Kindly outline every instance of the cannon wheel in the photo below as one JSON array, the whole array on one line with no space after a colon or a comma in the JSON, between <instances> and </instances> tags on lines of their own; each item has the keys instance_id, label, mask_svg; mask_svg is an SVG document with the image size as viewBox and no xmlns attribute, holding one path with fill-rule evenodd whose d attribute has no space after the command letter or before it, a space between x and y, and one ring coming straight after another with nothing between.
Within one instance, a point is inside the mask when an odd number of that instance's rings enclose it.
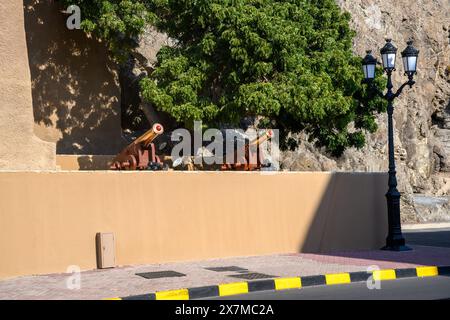
<instances>
[{"instance_id":1,"label":"cannon wheel","mask_svg":"<svg viewBox=\"0 0 450 320\"><path fill-rule=\"evenodd\" d=\"M129 168L127 169L132 170L136 170L137 166L137 161L134 155L129 155L127 158L127 159L129 163Z\"/></svg>"}]
</instances>

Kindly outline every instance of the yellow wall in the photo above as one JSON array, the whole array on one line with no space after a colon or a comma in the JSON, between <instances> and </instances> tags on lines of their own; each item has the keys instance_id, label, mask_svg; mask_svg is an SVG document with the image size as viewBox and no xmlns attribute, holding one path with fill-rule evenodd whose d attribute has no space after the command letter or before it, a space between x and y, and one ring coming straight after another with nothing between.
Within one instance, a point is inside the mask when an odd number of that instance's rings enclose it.
<instances>
[{"instance_id":1,"label":"yellow wall","mask_svg":"<svg viewBox=\"0 0 450 320\"><path fill-rule=\"evenodd\" d=\"M116 64L108 56L108 51L105 44L85 35L82 30L68 30L66 26L67 15L61 12L64 8L58 3L53 1L25 0L0 1L0 170L54 170L56 166L55 154L116 154L127 144L122 135L120 115L120 88Z\"/></svg>"},{"instance_id":2,"label":"yellow wall","mask_svg":"<svg viewBox=\"0 0 450 320\"><path fill-rule=\"evenodd\" d=\"M280 172L271 174L236 172L112 172L104 171L80 172L0 172L0 279L20 275L64 272L69 265L77 265L84 269L96 269L95 236L96 232L114 232L116 239L116 256L118 265L164 262L247 255L356 249L374 249L382 246L386 233L386 212L384 195L387 179L385 174L375 173Z\"/></svg>"},{"instance_id":3,"label":"yellow wall","mask_svg":"<svg viewBox=\"0 0 450 320\"><path fill-rule=\"evenodd\" d=\"M32 94L28 61L26 34L24 28L24 17L22 1L16 0L12 1L0 1L0 170L32 170L55 169L55 143L42 141L33 133L33 113Z\"/></svg>"},{"instance_id":4,"label":"yellow wall","mask_svg":"<svg viewBox=\"0 0 450 320\"><path fill-rule=\"evenodd\" d=\"M85 170L109 170L111 164L116 156L117 155L65 155L56 155L56 164L57 170L66 170L70 171Z\"/></svg>"}]
</instances>

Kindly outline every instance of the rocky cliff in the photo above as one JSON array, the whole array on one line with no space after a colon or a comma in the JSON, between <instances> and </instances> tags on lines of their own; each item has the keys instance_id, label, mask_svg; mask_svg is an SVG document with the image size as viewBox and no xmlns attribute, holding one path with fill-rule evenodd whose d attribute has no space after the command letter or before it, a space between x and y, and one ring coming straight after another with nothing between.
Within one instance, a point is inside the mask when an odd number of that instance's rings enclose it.
<instances>
[{"instance_id":1,"label":"rocky cliff","mask_svg":"<svg viewBox=\"0 0 450 320\"><path fill-rule=\"evenodd\" d=\"M403 193L402 220L410 222L450 220L449 192L450 186L450 0L391 1L381 0L337 0L340 7L352 14L352 27L357 33L354 42L354 52L363 57L366 49L372 49L380 60L379 49L383 46L385 38L392 38L400 52L406 45L406 41L411 38L420 52L418 68L417 83L412 89L407 88L396 102L394 115L396 154L399 189ZM338 159L328 157L304 140L298 151L285 153L283 161L284 167L291 170L336 170L387 171L387 116L383 114L378 117L379 128L376 133L368 136L366 146L361 150L349 149ZM394 88L398 86L407 79L402 73L401 59L397 59L397 70L394 74ZM439 196L438 200L423 201L423 194L431 196Z\"/></svg>"}]
</instances>

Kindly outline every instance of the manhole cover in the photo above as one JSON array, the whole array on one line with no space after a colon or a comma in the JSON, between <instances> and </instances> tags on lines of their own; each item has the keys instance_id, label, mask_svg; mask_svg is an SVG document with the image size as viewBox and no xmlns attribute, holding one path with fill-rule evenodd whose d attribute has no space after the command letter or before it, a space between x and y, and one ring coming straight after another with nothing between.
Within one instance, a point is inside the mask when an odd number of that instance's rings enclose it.
<instances>
[{"instance_id":1,"label":"manhole cover","mask_svg":"<svg viewBox=\"0 0 450 320\"><path fill-rule=\"evenodd\" d=\"M219 272L225 272L230 271L235 272L244 271L248 271L247 269L235 266L226 266L222 267L212 267L204 268L207 270Z\"/></svg>"},{"instance_id":2,"label":"manhole cover","mask_svg":"<svg viewBox=\"0 0 450 320\"><path fill-rule=\"evenodd\" d=\"M269 275L260 273L247 273L243 274L229 275L229 277L239 278L242 279L251 280L260 279L275 278L276 276Z\"/></svg>"},{"instance_id":3,"label":"manhole cover","mask_svg":"<svg viewBox=\"0 0 450 320\"><path fill-rule=\"evenodd\" d=\"M178 272L172 271L158 271L156 272L150 272L140 273L136 273L136 275L143 277L147 279L165 278L168 277L182 277L187 275Z\"/></svg>"}]
</instances>

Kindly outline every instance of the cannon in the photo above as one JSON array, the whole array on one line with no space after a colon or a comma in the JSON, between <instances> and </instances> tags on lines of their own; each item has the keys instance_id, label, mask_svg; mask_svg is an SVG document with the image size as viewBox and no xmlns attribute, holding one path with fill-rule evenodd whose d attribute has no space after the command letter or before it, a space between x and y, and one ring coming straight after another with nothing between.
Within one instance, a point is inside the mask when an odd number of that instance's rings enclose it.
<instances>
[{"instance_id":1,"label":"cannon","mask_svg":"<svg viewBox=\"0 0 450 320\"><path fill-rule=\"evenodd\" d=\"M273 130L266 130L263 134L252 140L246 139L243 152L243 157L239 160L239 153L235 145L234 150L234 159L232 163L226 163L226 154L223 159L223 164L205 164L204 160L206 156L204 154L193 156L186 156L175 159L171 159L171 157L167 157L172 163L172 167L190 171L203 170L240 171L252 171L270 167L272 165L267 161L270 159L265 159L264 155L260 146L265 141L273 137ZM195 163L201 158L202 163ZM224 142L224 149L226 149L226 142Z\"/></svg>"},{"instance_id":2,"label":"cannon","mask_svg":"<svg viewBox=\"0 0 450 320\"><path fill-rule=\"evenodd\" d=\"M163 168L163 164L160 158L156 153L156 148L153 140L164 132L163 125L157 123L152 126L152 128L140 136L120 152L113 160L110 169L115 170L160 170Z\"/></svg>"},{"instance_id":3,"label":"cannon","mask_svg":"<svg viewBox=\"0 0 450 320\"><path fill-rule=\"evenodd\" d=\"M244 154L244 158L239 160L237 151L235 152L234 159L234 163L225 163L221 166L221 170L249 171L259 170L263 167L268 166L268 165L264 163L264 156L260 147L261 144L273 136L273 130L267 130L260 136L259 136L245 144Z\"/></svg>"}]
</instances>

